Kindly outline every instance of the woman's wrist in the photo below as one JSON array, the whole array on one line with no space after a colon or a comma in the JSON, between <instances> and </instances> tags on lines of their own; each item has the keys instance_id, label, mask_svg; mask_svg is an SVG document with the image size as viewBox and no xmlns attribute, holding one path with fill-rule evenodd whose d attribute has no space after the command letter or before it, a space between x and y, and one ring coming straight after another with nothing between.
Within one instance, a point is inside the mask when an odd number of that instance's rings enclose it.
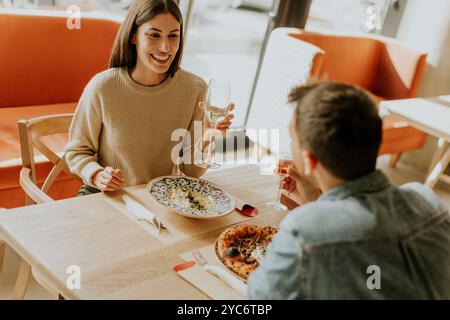
<instances>
[{"instance_id":1,"label":"woman's wrist","mask_svg":"<svg viewBox=\"0 0 450 320\"><path fill-rule=\"evenodd\" d=\"M96 171L92 176L90 183L91 185L97 188L101 188L100 187L98 183L98 179L99 175L103 170L104 169L100 169Z\"/></svg>"}]
</instances>

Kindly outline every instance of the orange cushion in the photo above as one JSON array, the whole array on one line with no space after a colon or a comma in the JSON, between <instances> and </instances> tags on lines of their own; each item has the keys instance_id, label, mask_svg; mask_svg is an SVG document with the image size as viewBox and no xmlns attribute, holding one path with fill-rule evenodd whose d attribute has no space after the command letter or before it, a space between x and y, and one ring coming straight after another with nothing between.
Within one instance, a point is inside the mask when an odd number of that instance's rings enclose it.
<instances>
[{"instance_id":1,"label":"orange cushion","mask_svg":"<svg viewBox=\"0 0 450 320\"><path fill-rule=\"evenodd\" d=\"M371 88L373 84L378 64L379 51L382 45L380 42L368 37L362 37L339 35L324 34L305 31L302 31L297 34L293 34L294 37L306 42L310 43L324 50L325 54L322 69L324 78L328 80L341 82L358 85L364 88Z\"/></svg>"},{"instance_id":2,"label":"orange cushion","mask_svg":"<svg viewBox=\"0 0 450 320\"><path fill-rule=\"evenodd\" d=\"M383 117L382 143L378 154L384 154L401 153L421 148L424 144L428 135L420 130L414 128L404 121L392 115Z\"/></svg>"},{"instance_id":3,"label":"orange cushion","mask_svg":"<svg viewBox=\"0 0 450 320\"><path fill-rule=\"evenodd\" d=\"M119 22L101 18L81 17L81 29L68 29L67 24L67 18L65 13L53 12L51 16L24 14L22 9L14 13L6 12L0 12L0 73L0 107L18 107L30 105L36 105L64 103L78 100L85 86L94 75L108 67L108 63L115 37L120 25ZM22 40L25 34L28 39Z\"/></svg>"},{"instance_id":4,"label":"orange cushion","mask_svg":"<svg viewBox=\"0 0 450 320\"><path fill-rule=\"evenodd\" d=\"M25 194L20 185L19 184L19 173L21 169L21 165L9 168L0 168L0 181L2 184L0 187L0 208L13 208L25 205ZM54 183L48 193L50 197L56 200L74 197L82 184L80 179L72 175L62 173ZM51 168L51 163L40 163L36 165L37 175L38 185L42 188L42 183Z\"/></svg>"},{"instance_id":5,"label":"orange cushion","mask_svg":"<svg viewBox=\"0 0 450 320\"><path fill-rule=\"evenodd\" d=\"M427 54L408 47L401 42L391 38L375 35L360 36L350 35L324 34L300 30L296 33L292 33L292 36L317 46L324 50L325 54L322 71L324 77L329 80L353 84L357 85L387 99L397 99L410 98L415 96L424 68Z\"/></svg>"}]
</instances>

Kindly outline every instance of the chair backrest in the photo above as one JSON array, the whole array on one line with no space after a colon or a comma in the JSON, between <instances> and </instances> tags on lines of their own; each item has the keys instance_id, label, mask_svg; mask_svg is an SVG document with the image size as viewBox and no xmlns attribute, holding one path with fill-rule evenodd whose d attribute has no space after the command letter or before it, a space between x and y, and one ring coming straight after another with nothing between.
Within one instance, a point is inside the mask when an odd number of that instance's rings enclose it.
<instances>
[{"instance_id":1,"label":"chair backrest","mask_svg":"<svg viewBox=\"0 0 450 320\"><path fill-rule=\"evenodd\" d=\"M304 84L311 78L316 78L321 72L323 57L323 51L319 48L305 42L299 41L292 36L298 30L291 28L278 28L273 30L269 38L262 64L247 122L246 134L253 142L273 152L289 152L290 146L289 124L293 108L288 102L288 95L293 87ZM257 129L278 129L278 139L279 145L263 137L264 133L258 137Z\"/></svg>"},{"instance_id":2,"label":"chair backrest","mask_svg":"<svg viewBox=\"0 0 450 320\"><path fill-rule=\"evenodd\" d=\"M413 49L406 46L397 40L384 37L378 37L383 44L379 54L378 68L376 73L377 79L373 84L371 91L377 95L382 97L388 100L412 98L416 97L420 83L426 64L427 54Z\"/></svg>"},{"instance_id":3,"label":"chair backrest","mask_svg":"<svg viewBox=\"0 0 450 320\"><path fill-rule=\"evenodd\" d=\"M77 102L85 86L94 75L103 70L107 69L112 47L120 22L104 18L87 17L84 13L80 20L80 29L70 29L67 25L69 14L64 12L33 10L37 13L30 14L25 10L21 9L0 10L0 76L0 107L15 107L73 102Z\"/></svg>"},{"instance_id":4,"label":"chair backrest","mask_svg":"<svg viewBox=\"0 0 450 320\"><path fill-rule=\"evenodd\" d=\"M57 134L68 133L73 116L71 112L70 114L49 115L35 118L28 120L20 120L18 123L20 138L22 161L22 170L20 176L20 182L26 194L30 198L36 203L54 201L46 194L58 176L62 171L71 174L63 155L59 155L50 149L42 140L43 137ZM48 159L54 166L47 177L41 189L38 192L37 185L34 148L40 151L40 153Z\"/></svg>"},{"instance_id":5,"label":"chair backrest","mask_svg":"<svg viewBox=\"0 0 450 320\"><path fill-rule=\"evenodd\" d=\"M324 77L330 80L353 84L361 87L384 99L399 99L415 97L426 62L426 53L415 50L394 39L376 35L342 35L317 33L300 30L293 36L298 39L312 44L324 50L325 54L322 71Z\"/></svg>"}]
</instances>

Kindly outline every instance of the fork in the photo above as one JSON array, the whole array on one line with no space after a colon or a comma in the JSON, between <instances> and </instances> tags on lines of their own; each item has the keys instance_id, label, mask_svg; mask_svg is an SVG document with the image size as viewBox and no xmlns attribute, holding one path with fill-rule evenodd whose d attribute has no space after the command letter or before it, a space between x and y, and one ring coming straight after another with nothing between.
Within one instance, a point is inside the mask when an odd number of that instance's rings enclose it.
<instances>
[{"instance_id":1,"label":"fork","mask_svg":"<svg viewBox=\"0 0 450 320\"><path fill-rule=\"evenodd\" d=\"M194 250L192 253L193 256L197 263L198 264L203 267L204 266L208 264L206 259L204 257L199 250Z\"/></svg>"},{"instance_id":2,"label":"fork","mask_svg":"<svg viewBox=\"0 0 450 320\"><path fill-rule=\"evenodd\" d=\"M219 266L215 265L209 264L205 258L199 250L194 250L192 253L193 256L198 265L200 266L206 271L214 275L220 279L237 292L244 297L246 296L247 286L244 282L238 279L229 273Z\"/></svg>"}]
</instances>

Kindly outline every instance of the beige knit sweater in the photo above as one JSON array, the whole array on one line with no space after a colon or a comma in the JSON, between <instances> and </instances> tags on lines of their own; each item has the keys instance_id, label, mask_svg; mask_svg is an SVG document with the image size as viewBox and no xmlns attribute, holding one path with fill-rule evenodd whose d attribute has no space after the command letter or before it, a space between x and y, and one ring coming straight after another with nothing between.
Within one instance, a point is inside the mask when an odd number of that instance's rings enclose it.
<instances>
[{"instance_id":1,"label":"beige knit sweater","mask_svg":"<svg viewBox=\"0 0 450 320\"><path fill-rule=\"evenodd\" d=\"M206 91L206 83L200 77L180 69L173 77L169 77L161 84L153 87L140 85L132 80L126 68L112 68L98 74L88 83L79 101L70 129L69 141L65 149L67 162L71 171L81 177L85 183L92 185L92 177L96 171L107 166L122 170L128 186L146 183L153 178L164 175L170 175L174 166L171 155L175 146L180 145L181 137L176 141L171 141L172 132L177 129L189 129L191 138L187 145L192 153L194 149L194 120L203 120L203 113L198 106ZM182 164L181 169L185 174L197 177L206 171L192 164L188 165Z\"/></svg>"}]
</instances>

